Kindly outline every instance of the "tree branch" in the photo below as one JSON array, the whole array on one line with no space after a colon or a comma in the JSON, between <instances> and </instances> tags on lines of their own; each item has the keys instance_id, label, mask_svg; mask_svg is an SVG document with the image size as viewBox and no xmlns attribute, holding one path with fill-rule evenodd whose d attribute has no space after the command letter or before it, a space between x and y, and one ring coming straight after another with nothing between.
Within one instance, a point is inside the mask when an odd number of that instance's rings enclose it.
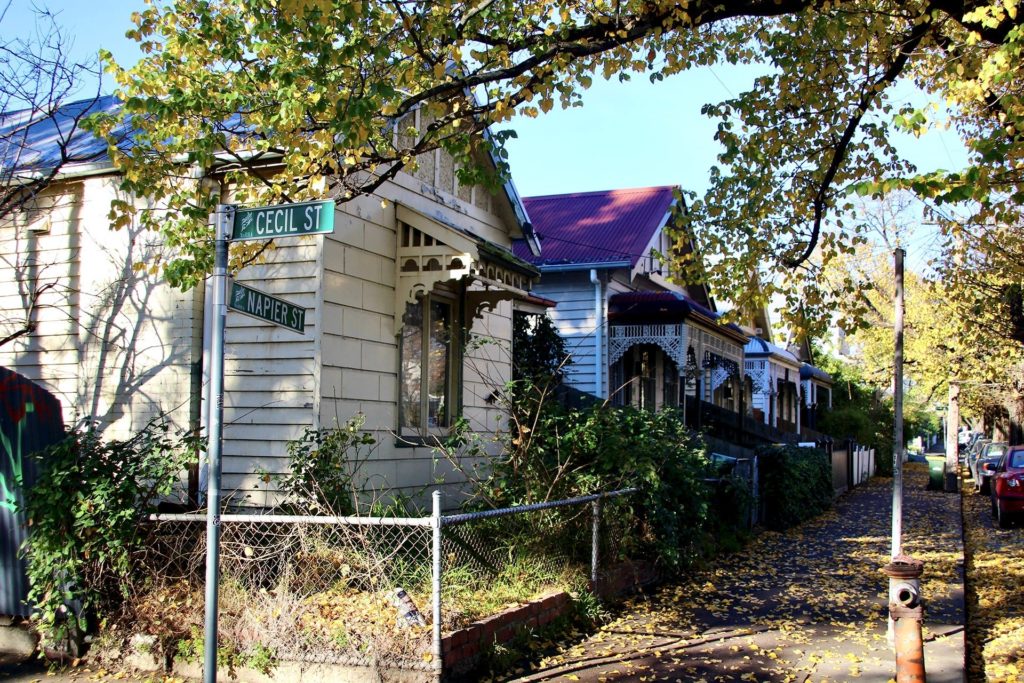
<instances>
[{"instance_id":1,"label":"tree branch","mask_svg":"<svg viewBox=\"0 0 1024 683\"><path fill-rule=\"evenodd\" d=\"M880 78L866 88L859 100L856 109L836 147L835 152L820 183L813 202L814 218L808 243L799 257L795 259L784 259L784 265L794 269L810 258L817 245L822 223L827 207L828 200L827 196L836 175L845 159L846 152L863 118L871 104L880 94L886 86L891 85L902 72L912 53L933 28L931 22L922 22L914 27L902 42L895 58Z\"/></svg>"}]
</instances>

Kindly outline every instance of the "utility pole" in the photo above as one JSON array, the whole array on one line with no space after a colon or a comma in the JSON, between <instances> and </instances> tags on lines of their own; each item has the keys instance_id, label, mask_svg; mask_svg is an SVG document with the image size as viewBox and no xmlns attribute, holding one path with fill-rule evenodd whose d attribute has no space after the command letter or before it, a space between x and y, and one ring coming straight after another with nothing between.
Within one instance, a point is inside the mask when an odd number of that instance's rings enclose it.
<instances>
[{"instance_id":1,"label":"utility pole","mask_svg":"<svg viewBox=\"0 0 1024 683\"><path fill-rule=\"evenodd\" d=\"M959 468L958 455L958 441L960 422L960 412L959 405L960 385L958 381L950 380L949 388L948 407L946 425L946 448L945 481L944 488L946 492L958 492L958 472Z\"/></svg>"},{"instance_id":2,"label":"utility pole","mask_svg":"<svg viewBox=\"0 0 1024 683\"><path fill-rule=\"evenodd\" d=\"M903 452L904 448L903 421L903 358L904 336L904 250L898 247L894 253L895 291L894 387L893 486L891 562L882 569L889 577L889 631L895 650L897 683L925 683L925 668L922 633L924 603L920 593L920 578L923 572L923 563L902 553Z\"/></svg>"},{"instance_id":3,"label":"utility pole","mask_svg":"<svg viewBox=\"0 0 1024 683\"><path fill-rule=\"evenodd\" d=\"M892 534L891 557L895 558L901 553L902 544L903 450L904 446L903 429L903 358L904 336L904 257L905 253L902 248L897 248L894 253L895 263L895 292L894 387L893 483L892 516Z\"/></svg>"}]
</instances>

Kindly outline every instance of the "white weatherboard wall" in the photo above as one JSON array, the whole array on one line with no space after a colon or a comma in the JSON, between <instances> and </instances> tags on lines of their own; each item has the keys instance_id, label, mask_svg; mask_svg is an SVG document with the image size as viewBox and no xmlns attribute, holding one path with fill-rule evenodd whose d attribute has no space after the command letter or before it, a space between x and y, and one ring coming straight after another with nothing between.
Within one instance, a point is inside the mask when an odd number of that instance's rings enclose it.
<instances>
[{"instance_id":1,"label":"white weatherboard wall","mask_svg":"<svg viewBox=\"0 0 1024 683\"><path fill-rule=\"evenodd\" d=\"M499 200L479 188L458 188L449 194L426 182L423 164L416 176L401 174L378 190L375 197L360 197L338 204L334 234L281 239L262 265L246 267L237 281L308 308L304 337L231 311L226 334L224 490L235 490L234 503L261 505L274 502L261 472L280 473L287 468L287 444L308 427L333 427L360 413L378 442L360 472L361 484L371 490L414 494L433 484L460 485L464 479L442 458L437 458L431 448L398 446L398 347L395 324L395 292L397 240L397 203L508 248L511 243L506 210ZM504 414L490 398L511 376L512 302L504 301L471 324L474 342L468 345L462 368L462 413L476 432L493 432L500 426ZM449 158L436 153L430 176L456 182Z\"/></svg>"},{"instance_id":2,"label":"white weatherboard wall","mask_svg":"<svg viewBox=\"0 0 1024 683\"><path fill-rule=\"evenodd\" d=\"M299 437L305 426L314 426L316 368L315 355L318 320L307 313L305 335L229 310L225 330L224 376L223 488L228 492L237 491L229 502L257 504L268 503L266 482L260 480L260 472L279 472L287 443ZM319 237L305 236L280 239L270 253L267 263L242 269L235 277L235 281L309 309L317 310L318 273Z\"/></svg>"},{"instance_id":3,"label":"white weatherboard wall","mask_svg":"<svg viewBox=\"0 0 1024 683\"><path fill-rule=\"evenodd\" d=\"M430 449L396 447L398 350L395 323L396 203L507 248L514 219L508 200L479 188L458 186L454 161L438 150L411 175L401 174L372 197L357 198L339 206L334 235L281 238L266 254L266 263L245 267L235 276L238 282L308 308L304 336L229 310L225 330L223 482L229 504L258 505L272 502L263 472L282 473L287 465L287 445L308 427L334 426L361 412L380 443L363 473L370 486L414 492L440 481L455 485L462 479ZM193 378L200 375L204 287L182 292L167 285L160 274L132 266L157 262L158 236L129 228L111 232L107 217L118 179L115 175L86 178L56 187L45 208L0 225L0 337L9 334L22 318L31 284L55 283L43 295L34 316L35 331L0 348L0 363L37 381L61 398L66 422L85 415L97 416L108 437L125 438L165 411L182 429L198 416L198 392L191 392ZM511 301L502 301L472 323L461 388L463 414L475 430L489 432L501 425L502 413L491 397L511 376Z\"/></svg>"},{"instance_id":4,"label":"white weatherboard wall","mask_svg":"<svg viewBox=\"0 0 1024 683\"><path fill-rule=\"evenodd\" d=\"M604 397L609 395L608 331L607 327L608 301L611 296L634 291L682 291L676 286L664 287L644 276L632 278L629 269L621 268L612 270L598 270L602 283L602 311L595 317L595 286L590 280L589 269L558 272L545 272L533 292L539 296L556 301L557 305L549 311L550 317L566 343L566 348L572 358L572 363L567 369L565 376L567 383L579 390ZM597 335L602 335L602 386L596 387L594 354L595 356Z\"/></svg>"},{"instance_id":5,"label":"white weatherboard wall","mask_svg":"<svg viewBox=\"0 0 1024 683\"><path fill-rule=\"evenodd\" d=\"M595 316L595 286L589 281L589 271L571 271L567 272L545 272L533 291L536 295L556 301L557 305L549 311L550 317L566 343L566 349L572 360L565 373L565 381L578 390L598 395L602 393L595 385L595 372L596 334L606 335L603 314L599 321Z\"/></svg>"},{"instance_id":6,"label":"white weatherboard wall","mask_svg":"<svg viewBox=\"0 0 1024 683\"><path fill-rule=\"evenodd\" d=\"M0 228L0 338L20 326L33 288L46 287L32 319L37 326L32 333L0 347L0 364L35 380L60 398L66 424L83 417L94 417L110 438L125 438L164 412L177 427L188 427L190 412L190 383L193 361L197 360L192 341L201 323L201 289L184 292L170 287L157 275L133 268L135 263L151 263L159 250L155 236L130 226L111 232L107 217L112 199L116 198L116 176L96 176L52 185L33 210L16 214Z\"/></svg>"}]
</instances>

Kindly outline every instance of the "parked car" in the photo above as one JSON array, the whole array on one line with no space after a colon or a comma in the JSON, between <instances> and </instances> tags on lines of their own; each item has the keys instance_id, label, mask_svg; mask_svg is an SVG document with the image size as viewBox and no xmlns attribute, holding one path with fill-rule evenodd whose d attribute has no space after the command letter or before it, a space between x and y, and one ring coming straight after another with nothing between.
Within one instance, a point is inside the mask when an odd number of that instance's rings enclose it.
<instances>
[{"instance_id":1,"label":"parked car","mask_svg":"<svg viewBox=\"0 0 1024 683\"><path fill-rule=\"evenodd\" d=\"M1006 528L1010 523L1012 518L1024 514L1024 446L1013 446L1007 450L996 464L991 489L992 512L1000 528Z\"/></svg>"},{"instance_id":2,"label":"parked car","mask_svg":"<svg viewBox=\"0 0 1024 683\"><path fill-rule=\"evenodd\" d=\"M995 473L995 468L1000 459L1008 451L1008 444L1004 442L990 442L984 446L975 462L973 475L975 490L983 494L989 493L991 479Z\"/></svg>"},{"instance_id":3,"label":"parked car","mask_svg":"<svg viewBox=\"0 0 1024 683\"><path fill-rule=\"evenodd\" d=\"M960 433L963 440L958 443L958 455L961 464L966 464L968 455L977 441L984 436L981 432L972 431Z\"/></svg>"},{"instance_id":4,"label":"parked car","mask_svg":"<svg viewBox=\"0 0 1024 683\"><path fill-rule=\"evenodd\" d=\"M992 442L990 439L981 438L975 440L969 449L966 456L966 463L977 488L977 480L976 463L979 456L985 445Z\"/></svg>"}]
</instances>

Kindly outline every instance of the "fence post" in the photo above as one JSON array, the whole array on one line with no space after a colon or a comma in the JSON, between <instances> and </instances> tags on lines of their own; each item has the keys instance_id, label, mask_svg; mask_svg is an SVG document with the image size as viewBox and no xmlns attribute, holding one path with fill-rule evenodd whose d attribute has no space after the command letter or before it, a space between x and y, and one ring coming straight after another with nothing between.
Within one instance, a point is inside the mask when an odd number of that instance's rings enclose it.
<instances>
[{"instance_id":1,"label":"fence post","mask_svg":"<svg viewBox=\"0 0 1024 683\"><path fill-rule=\"evenodd\" d=\"M847 439L847 490L852 491L855 485L854 466L856 442L852 439Z\"/></svg>"},{"instance_id":2,"label":"fence post","mask_svg":"<svg viewBox=\"0 0 1024 683\"><path fill-rule=\"evenodd\" d=\"M596 592L597 590L599 559L600 524L601 510L601 497L592 501L592 537L591 560L591 580L592 590Z\"/></svg>"},{"instance_id":3,"label":"fence post","mask_svg":"<svg viewBox=\"0 0 1024 683\"><path fill-rule=\"evenodd\" d=\"M759 456L755 453L751 459L751 473L750 480L751 506L749 524L751 529L759 523L762 517L760 506L761 504L759 493Z\"/></svg>"},{"instance_id":4,"label":"fence post","mask_svg":"<svg viewBox=\"0 0 1024 683\"><path fill-rule=\"evenodd\" d=\"M442 646L442 607L441 596L442 574L442 552L441 533L442 529L441 508L441 490L434 490L432 494L432 597L432 660L437 680L441 679L443 673Z\"/></svg>"}]
</instances>

